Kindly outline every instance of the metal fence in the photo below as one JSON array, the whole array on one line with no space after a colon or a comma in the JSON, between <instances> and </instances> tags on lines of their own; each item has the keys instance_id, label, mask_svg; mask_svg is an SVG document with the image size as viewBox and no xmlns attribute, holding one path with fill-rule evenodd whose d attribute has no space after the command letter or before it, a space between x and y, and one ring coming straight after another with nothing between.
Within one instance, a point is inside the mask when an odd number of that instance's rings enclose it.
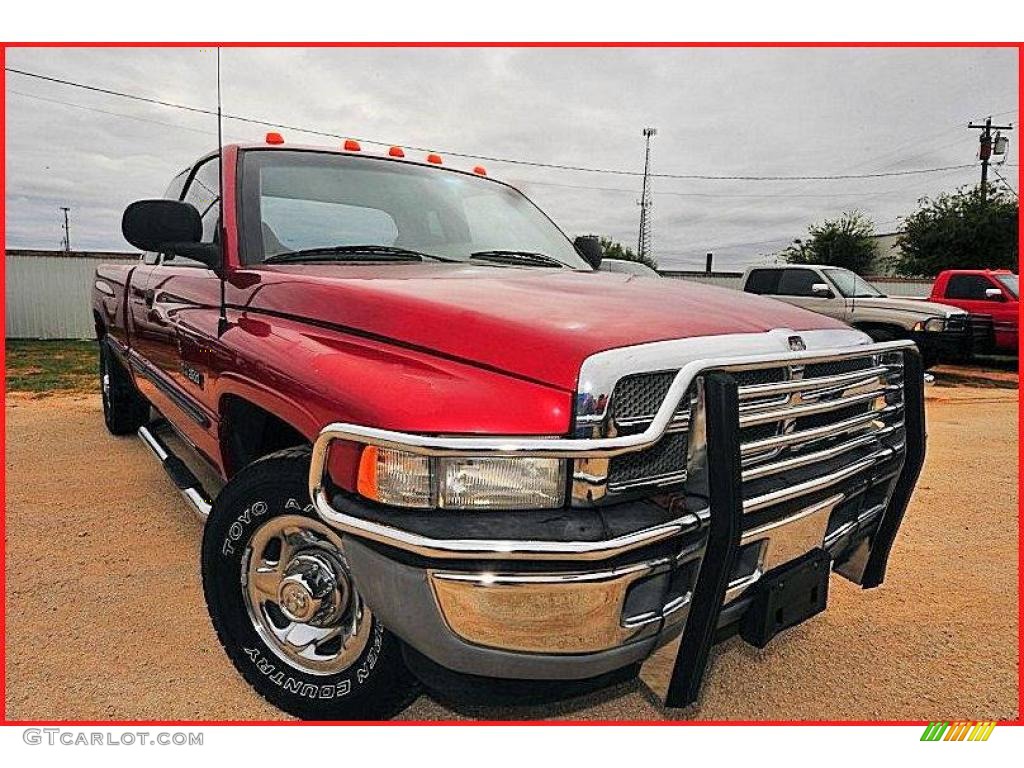
<instances>
[{"instance_id":1,"label":"metal fence","mask_svg":"<svg viewBox=\"0 0 1024 768\"><path fill-rule=\"evenodd\" d=\"M58 251L28 251L8 250L5 255L5 338L66 339L87 339L95 336L91 307L91 291L95 266L105 261L133 260L138 258L136 254L88 252L79 252L68 255Z\"/></svg>"}]
</instances>

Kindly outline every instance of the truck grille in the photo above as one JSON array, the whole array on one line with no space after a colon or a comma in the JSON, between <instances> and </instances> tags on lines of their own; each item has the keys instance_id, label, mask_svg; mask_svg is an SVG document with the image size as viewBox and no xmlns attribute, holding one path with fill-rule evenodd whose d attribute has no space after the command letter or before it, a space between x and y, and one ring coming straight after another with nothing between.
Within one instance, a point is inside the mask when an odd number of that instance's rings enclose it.
<instances>
[{"instance_id":1,"label":"truck grille","mask_svg":"<svg viewBox=\"0 0 1024 768\"><path fill-rule=\"evenodd\" d=\"M651 421L665 397L677 372L671 371L627 375L616 383L612 398L612 418L618 426L629 428L638 424L645 425Z\"/></svg>"},{"instance_id":2,"label":"truck grille","mask_svg":"<svg viewBox=\"0 0 1024 768\"><path fill-rule=\"evenodd\" d=\"M971 313L968 317L971 339L971 352L984 354L991 352L995 346L994 321L992 315Z\"/></svg>"},{"instance_id":3,"label":"truck grille","mask_svg":"<svg viewBox=\"0 0 1024 768\"><path fill-rule=\"evenodd\" d=\"M946 318L945 326L945 330L951 332L964 332L968 327L969 322L967 314L954 314Z\"/></svg>"},{"instance_id":4,"label":"truck grille","mask_svg":"<svg viewBox=\"0 0 1024 768\"><path fill-rule=\"evenodd\" d=\"M807 497L816 493L835 493L838 486L858 485L860 492L898 470L903 441L903 352L893 351L812 363L805 366L767 364L761 367L730 371L739 384L742 469L746 512L761 522L768 511L784 514L789 500L811 503ZM606 502L673 487L685 483L690 411L695 401L692 391L684 398L670 431L655 445L645 450L612 458L608 464ZM617 432L642 431L651 421L673 380L674 370L625 376L613 390L611 406L612 421Z\"/></svg>"}]
</instances>

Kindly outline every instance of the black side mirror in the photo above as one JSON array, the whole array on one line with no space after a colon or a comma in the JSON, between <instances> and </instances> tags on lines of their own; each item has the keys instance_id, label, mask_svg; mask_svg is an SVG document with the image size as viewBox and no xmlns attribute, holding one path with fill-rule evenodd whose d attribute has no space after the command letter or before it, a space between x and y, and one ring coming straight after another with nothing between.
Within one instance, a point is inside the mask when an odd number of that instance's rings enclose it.
<instances>
[{"instance_id":1,"label":"black side mirror","mask_svg":"<svg viewBox=\"0 0 1024 768\"><path fill-rule=\"evenodd\" d=\"M601 246L599 237L592 235L582 235L576 237L573 242L575 248L581 257L596 270L599 269L603 258L603 250Z\"/></svg>"},{"instance_id":2,"label":"black side mirror","mask_svg":"<svg viewBox=\"0 0 1024 768\"><path fill-rule=\"evenodd\" d=\"M140 250L186 256L201 262L215 269L220 264L220 249L216 244L202 243L202 223L200 215L196 208L190 204L182 201L163 199L135 201L126 208L122 217L122 234L131 245Z\"/></svg>"}]
</instances>

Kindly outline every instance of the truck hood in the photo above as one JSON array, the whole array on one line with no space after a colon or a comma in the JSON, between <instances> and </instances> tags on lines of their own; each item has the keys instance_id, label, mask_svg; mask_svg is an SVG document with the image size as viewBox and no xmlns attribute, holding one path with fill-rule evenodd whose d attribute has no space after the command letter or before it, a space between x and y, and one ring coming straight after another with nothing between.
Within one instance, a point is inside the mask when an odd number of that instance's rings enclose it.
<instances>
[{"instance_id":1,"label":"truck hood","mask_svg":"<svg viewBox=\"0 0 1024 768\"><path fill-rule=\"evenodd\" d=\"M533 268L507 268L476 265L423 263L390 265L266 265L257 270L237 271L229 281L229 304L310 320L484 366L570 391L574 390L581 364L590 355L608 349L670 339L768 331L777 328L804 330L848 327L838 321L784 303L736 291L681 280L643 278L625 274Z\"/></svg>"},{"instance_id":2,"label":"truck hood","mask_svg":"<svg viewBox=\"0 0 1024 768\"><path fill-rule=\"evenodd\" d=\"M866 298L847 299L847 302L853 302L856 307L860 307L911 313L924 317L947 316L951 314L963 314L965 310L952 306L938 303L923 299L884 297Z\"/></svg>"}]
</instances>

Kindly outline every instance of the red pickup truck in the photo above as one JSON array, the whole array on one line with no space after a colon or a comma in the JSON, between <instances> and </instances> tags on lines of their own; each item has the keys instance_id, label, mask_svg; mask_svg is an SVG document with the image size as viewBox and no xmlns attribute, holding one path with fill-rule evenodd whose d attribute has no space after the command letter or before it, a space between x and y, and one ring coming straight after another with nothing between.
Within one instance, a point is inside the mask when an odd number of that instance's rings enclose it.
<instances>
[{"instance_id":1,"label":"red pickup truck","mask_svg":"<svg viewBox=\"0 0 1024 768\"><path fill-rule=\"evenodd\" d=\"M756 646L824 609L832 570L867 588L882 583L891 547L924 457L922 363L910 341L877 342L840 322L772 300L707 286L597 271L593 240L574 243L516 189L474 171L450 170L436 154L414 162L399 147L373 157L350 140L343 149L292 148L271 135L267 144L227 146L176 175L163 199L138 201L124 211L122 233L145 254L138 264L99 266L93 293L105 422L114 435L139 433L205 524L201 565L206 601L220 642L243 677L272 704L306 719L365 719L391 716L422 684L446 690L524 685L536 690L630 674L657 648L682 636L667 703L678 707L696 700L712 643L735 632ZM200 459L221 479L222 487L200 484Z\"/></svg>"},{"instance_id":2,"label":"red pickup truck","mask_svg":"<svg viewBox=\"0 0 1024 768\"><path fill-rule=\"evenodd\" d=\"M934 282L929 300L958 307L968 312L974 328L985 328L987 344L976 340L975 351L994 351L1016 355L1018 351L1019 299L1019 287L1018 276L1008 270L991 270L983 269L971 270L958 269L941 271Z\"/></svg>"}]
</instances>

